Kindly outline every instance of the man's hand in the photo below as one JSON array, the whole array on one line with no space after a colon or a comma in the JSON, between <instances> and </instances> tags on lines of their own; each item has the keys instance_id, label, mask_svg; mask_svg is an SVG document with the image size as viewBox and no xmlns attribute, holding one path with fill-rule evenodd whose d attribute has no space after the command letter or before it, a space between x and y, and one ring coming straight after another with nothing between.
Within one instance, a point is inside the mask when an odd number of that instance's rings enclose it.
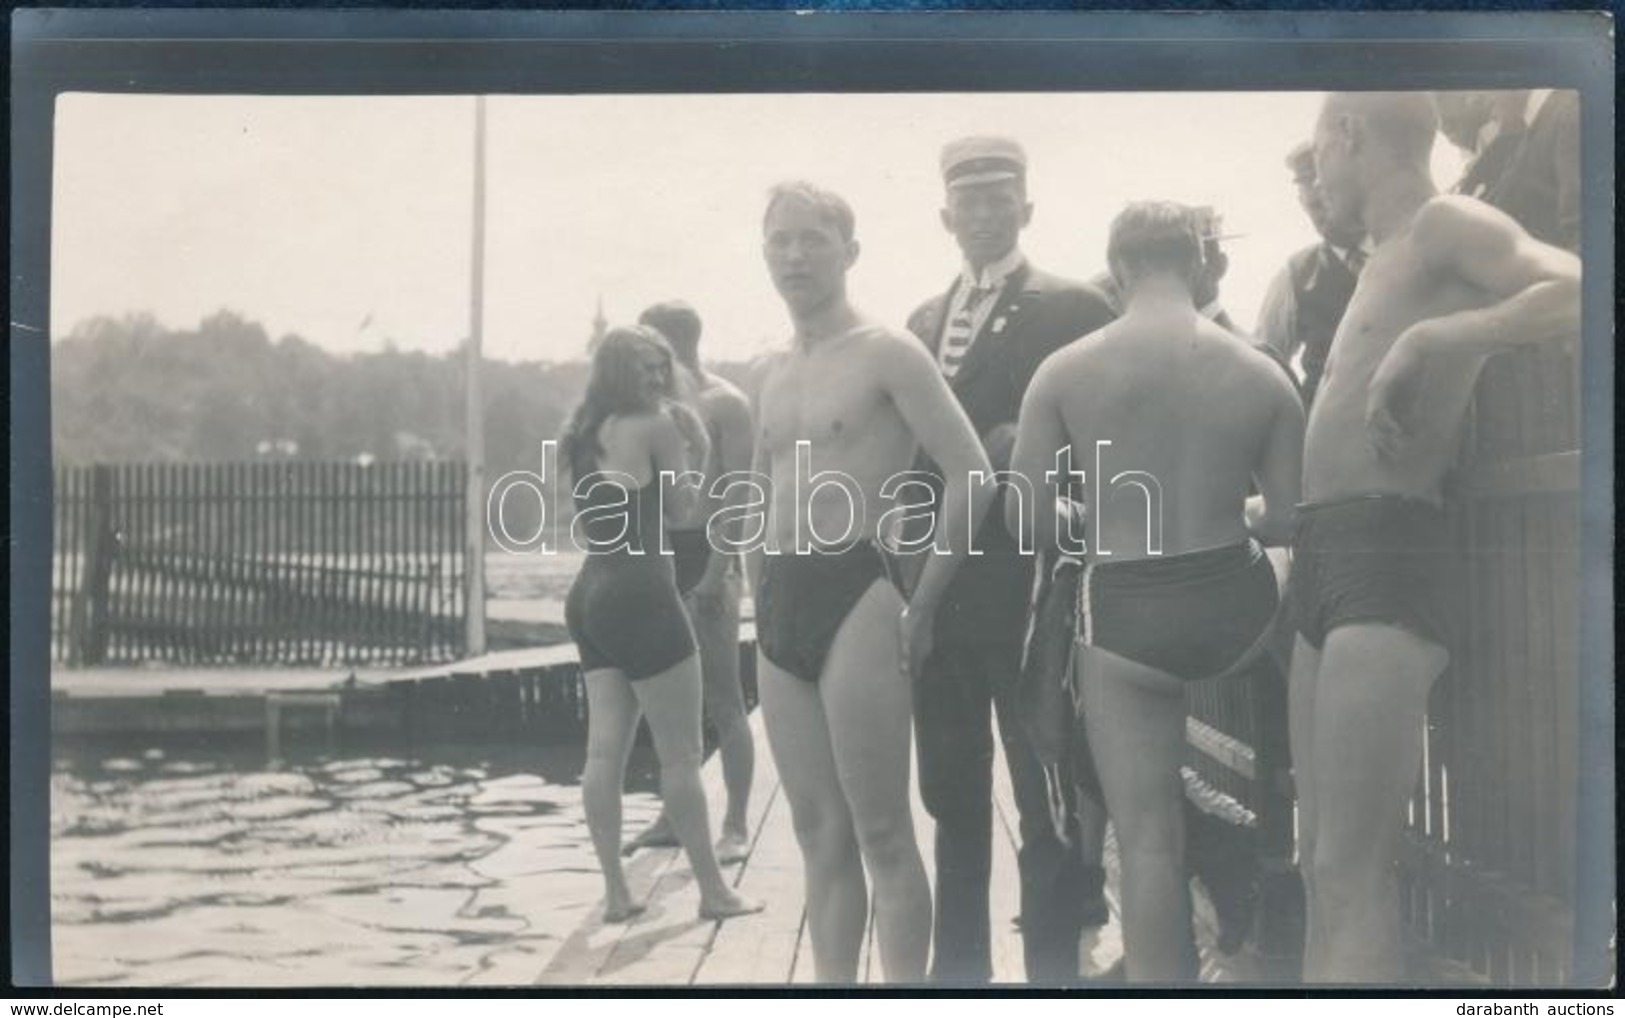
<instances>
[{"instance_id":1,"label":"man's hand","mask_svg":"<svg viewBox=\"0 0 1625 1018\"><path fill-rule=\"evenodd\" d=\"M1426 322L1411 327L1396 340L1373 374L1368 387L1366 418L1369 440L1380 459L1393 459L1401 452L1414 421L1421 380L1422 356L1418 353L1417 334Z\"/></svg>"},{"instance_id":2,"label":"man's hand","mask_svg":"<svg viewBox=\"0 0 1625 1018\"><path fill-rule=\"evenodd\" d=\"M727 593L728 565L729 557L713 550L703 575L690 592L697 604L710 608L720 608Z\"/></svg>"},{"instance_id":3,"label":"man's hand","mask_svg":"<svg viewBox=\"0 0 1625 1018\"><path fill-rule=\"evenodd\" d=\"M664 401L662 408L675 424L684 439L690 466L697 469L703 467L704 461L709 450L709 438L703 420L693 408L681 401L668 399Z\"/></svg>"},{"instance_id":4,"label":"man's hand","mask_svg":"<svg viewBox=\"0 0 1625 1018\"><path fill-rule=\"evenodd\" d=\"M899 665L904 674L916 679L922 674L925 662L930 653L934 639L934 612L915 609L905 605L898 618L900 646Z\"/></svg>"}]
</instances>

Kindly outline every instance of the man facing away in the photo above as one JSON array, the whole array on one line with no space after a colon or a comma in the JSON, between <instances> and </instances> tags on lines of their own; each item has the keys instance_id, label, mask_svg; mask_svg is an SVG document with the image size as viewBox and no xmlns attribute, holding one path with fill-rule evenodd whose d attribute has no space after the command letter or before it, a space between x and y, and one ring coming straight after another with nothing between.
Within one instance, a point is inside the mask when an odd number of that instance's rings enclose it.
<instances>
[{"instance_id":1,"label":"man facing away","mask_svg":"<svg viewBox=\"0 0 1625 1018\"><path fill-rule=\"evenodd\" d=\"M1022 406L1012 468L1033 492L1031 516L1021 500L1006 496L1006 521L1013 533L1031 525L1035 538L1053 546L1065 532L1075 556L1087 545L1088 566L1080 583L1076 686L1082 693L1084 720L1121 854L1123 943L1128 979L1139 981L1193 980L1197 974L1186 885L1184 782L1187 683L1238 674L1262 654L1278 608L1276 576L1258 541L1283 543L1298 494L1304 411L1290 382L1266 356L1198 311L1206 223L1198 211L1163 201L1131 204L1112 224L1108 256L1124 297L1124 317L1045 361ZM1067 475L1078 471L1091 524L1085 535L1052 518L1051 507L1068 492ZM1256 484L1262 495L1248 508L1249 491Z\"/></svg>"},{"instance_id":2,"label":"man facing away","mask_svg":"<svg viewBox=\"0 0 1625 1018\"><path fill-rule=\"evenodd\" d=\"M994 518L976 535L975 552L955 577L936 619L936 648L915 683L914 698L922 802L936 822L936 916L933 979L957 982L984 982L991 976L989 896L993 823L991 714L996 714L1020 819L1021 919L1027 978L1047 982L1071 981L1078 975L1078 941L1091 899L1098 907L1104 875L1099 865L1086 867L1070 788L1060 824L1053 823L1041 766L1019 719L1017 684L1034 563ZM1037 367L1051 353L1112 320L1112 312L1097 290L1044 273L1028 262L1017 243L1034 210L1026 194L1026 156L1019 143L999 137L970 137L947 144L940 159L947 193L941 220L964 256L963 270L946 292L929 300L910 317L909 328L926 344L981 439L995 470L1006 470L1020 402ZM942 476L957 482L948 464L939 462Z\"/></svg>"},{"instance_id":3,"label":"man facing away","mask_svg":"<svg viewBox=\"0 0 1625 1018\"><path fill-rule=\"evenodd\" d=\"M1296 636L1290 683L1292 746L1299 803L1300 857L1308 903L1304 979L1335 982L1396 981L1403 971L1395 866L1404 805L1415 786L1429 688L1449 660L1437 596L1447 548L1441 493L1481 368L1491 355L1514 347L1562 342L1578 333L1580 265L1572 255L1534 240L1507 215L1470 197L1438 195L1428 172L1437 121L1426 93L1338 93L1326 99L1314 133L1317 179L1331 219L1368 234L1374 246L1333 344L1307 426L1303 485L1290 592Z\"/></svg>"},{"instance_id":4,"label":"man facing away","mask_svg":"<svg viewBox=\"0 0 1625 1018\"><path fill-rule=\"evenodd\" d=\"M1223 306L1219 288L1229 268L1229 257L1223 246L1224 241L1235 237L1223 233L1221 215L1211 206L1194 206L1189 209L1202 232L1202 265L1193 294L1199 313L1224 329L1236 335L1244 335ZM1105 298L1115 317L1124 314L1127 300L1120 284L1108 268L1089 281Z\"/></svg>"},{"instance_id":5,"label":"man facing away","mask_svg":"<svg viewBox=\"0 0 1625 1018\"><path fill-rule=\"evenodd\" d=\"M846 274L859 256L851 208L838 195L800 182L773 189L764 220L764 257L795 328L791 347L766 366L759 391L755 472L771 478L766 545L749 554L756 595L760 697L769 740L805 863L808 924L819 981L854 982L870 905L865 868L873 881L876 935L887 980L916 983L925 977L931 926L930 888L914 835L910 806L910 676L931 645L937 605L989 503L992 489L971 484L972 474L990 469L975 434L926 352L910 337L867 320L846 299ZM878 541L902 492L894 478L907 471L921 445L949 479L941 513L946 541L925 558L925 569L905 603L899 567Z\"/></svg>"},{"instance_id":6,"label":"man facing away","mask_svg":"<svg viewBox=\"0 0 1625 1018\"><path fill-rule=\"evenodd\" d=\"M1335 332L1354 290L1358 274L1366 258L1363 235L1349 226L1329 220L1316 186L1313 146L1308 141L1295 148L1287 158L1300 203L1321 240L1295 253L1270 286L1257 319L1258 340L1285 365L1301 352L1301 389L1306 407L1312 404Z\"/></svg>"},{"instance_id":7,"label":"man facing away","mask_svg":"<svg viewBox=\"0 0 1625 1018\"><path fill-rule=\"evenodd\" d=\"M727 511L740 505L745 486L728 486L719 494L711 489L721 475L750 469L753 437L749 403L735 385L705 369L698 354L703 321L689 304L675 300L651 305L638 320L662 333L671 345L686 380L686 390L709 434L710 454L700 467L702 510L695 518L702 524L692 529L672 529L668 534L679 589L695 633L702 669L705 715L715 729L727 800L716 850L718 861L724 865L744 859L749 845L747 810L754 769L754 751L739 674L739 618L740 586L738 556L724 551L740 536L738 515ZM641 848L678 844L663 813L622 851L629 855ZM708 521L728 519L729 534L712 534Z\"/></svg>"}]
</instances>

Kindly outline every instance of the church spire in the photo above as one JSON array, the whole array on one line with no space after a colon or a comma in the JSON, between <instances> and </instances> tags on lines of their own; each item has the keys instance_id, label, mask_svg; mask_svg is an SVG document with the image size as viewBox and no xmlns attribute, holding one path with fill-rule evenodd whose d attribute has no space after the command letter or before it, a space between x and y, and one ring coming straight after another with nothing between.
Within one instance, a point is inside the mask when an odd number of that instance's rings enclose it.
<instances>
[{"instance_id":1,"label":"church spire","mask_svg":"<svg viewBox=\"0 0 1625 1018\"><path fill-rule=\"evenodd\" d=\"M605 315L602 293L597 298L595 315L592 324L592 330L589 338L588 349L589 355L593 352L607 331L608 321Z\"/></svg>"}]
</instances>

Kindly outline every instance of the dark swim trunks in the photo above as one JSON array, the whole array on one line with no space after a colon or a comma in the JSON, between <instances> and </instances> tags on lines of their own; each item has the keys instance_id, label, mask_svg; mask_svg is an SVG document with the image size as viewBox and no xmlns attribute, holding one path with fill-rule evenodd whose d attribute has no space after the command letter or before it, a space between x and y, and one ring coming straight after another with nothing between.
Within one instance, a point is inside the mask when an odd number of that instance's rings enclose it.
<instances>
[{"instance_id":1,"label":"dark swim trunks","mask_svg":"<svg viewBox=\"0 0 1625 1018\"><path fill-rule=\"evenodd\" d=\"M845 547L803 554L771 554L764 556L763 573L755 601L758 648L771 663L805 681L817 683L835 636L851 610L877 579L888 579L902 594L897 572L889 556L872 542L862 541Z\"/></svg>"},{"instance_id":2,"label":"dark swim trunks","mask_svg":"<svg viewBox=\"0 0 1625 1018\"><path fill-rule=\"evenodd\" d=\"M1312 647L1321 649L1328 634L1340 625L1376 622L1392 624L1442 646L1447 641L1440 587L1449 547L1446 518L1442 510L1427 502L1396 496L1378 495L1300 507L1293 543L1293 563L1289 591L1293 625Z\"/></svg>"},{"instance_id":3,"label":"dark swim trunks","mask_svg":"<svg viewBox=\"0 0 1625 1018\"><path fill-rule=\"evenodd\" d=\"M1094 561L1087 566L1079 590L1079 641L1189 682L1222 677L1248 665L1264 648L1280 601L1274 571L1261 547L1252 540L1215 549L1122 562Z\"/></svg>"},{"instance_id":4,"label":"dark swim trunks","mask_svg":"<svg viewBox=\"0 0 1625 1018\"><path fill-rule=\"evenodd\" d=\"M708 533L703 529L673 530L667 533L667 540L673 554L677 587L680 595L685 596L695 588L704 576L712 551Z\"/></svg>"}]
</instances>

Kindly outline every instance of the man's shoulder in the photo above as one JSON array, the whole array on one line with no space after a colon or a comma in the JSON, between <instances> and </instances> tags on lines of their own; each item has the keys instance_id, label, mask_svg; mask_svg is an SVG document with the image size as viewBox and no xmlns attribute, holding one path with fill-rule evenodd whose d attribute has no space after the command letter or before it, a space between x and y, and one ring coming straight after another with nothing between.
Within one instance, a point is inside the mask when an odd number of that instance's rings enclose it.
<instances>
[{"instance_id":1,"label":"man's shoulder","mask_svg":"<svg viewBox=\"0 0 1625 1018\"><path fill-rule=\"evenodd\" d=\"M945 312L951 285L932 295L916 306L906 319L907 330L917 338L926 339L934 329L934 324Z\"/></svg>"},{"instance_id":2,"label":"man's shoulder","mask_svg":"<svg viewBox=\"0 0 1625 1018\"><path fill-rule=\"evenodd\" d=\"M1269 348L1261 346L1242 335L1204 318L1198 320L1198 328L1231 363L1235 364L1249 384L1274 395L1299 399L1290 368Z\"/></svg>"},{"instance_id":3,"label":"man's shoulder","mask_svg":"<svg viewBox=\"0 0 1625 1018\"><path fill-rule=\"evenodd\" d=\"M1109 369L1116 359L1111 348L1116 344L1117 332L1113 322L1107 324L1058 348L1046 355L1039 367L1035 379L1048 376L1080 374L1085 378L1094 378L1103 370Z\"/></svg>"},{"instance_id":4,"label":"man's shoulder","mask_svg":"<svg viewBox=\"0 0 1625 1018\"><path fill-rule=\"evenodd\" d=\"M937 375L938 369L931 353L921 342L918 336L906 330L878 322L871 322L854 331L853 338L856 344L852 357L853 371L876 381L887 380L888 384L917 375Z\"/></svg>"},{"instance_id":5,"label":"man's shoulder","mask_svg":"<svg viewBox=\"0 0 1625 1018\"><path fill-rule=\"evenodd\" d=\"M1441 193L1430 198L1419 207L1412 220L1412 234L1427 230L1436 230L1474 221L1489 219L1510 219L1492 204L1482 199L1468 195L1452 193Z\"/></svg>"},{"instance_id":6,"label":"man's shoulder","mask_svg":"<svg viewBox=\"0 0 1625 1018\"><path fill-rule=\"evenodd\" d=\"M909 331L879 322L867 322L852 331L849 338L865 350L881 355L891 354L900 348L906 349L911 352L919 349L919 339Z\"/></svg>"},{"instance_id":7,"label":"man's shoulder","mask_svg":"<svg viewBox=\"0 0 1625 1018\"><path fill-rule=\"evenodd\" d=\"M1427 200L1415 213L1410 228L1411 243L1426 257L1453 257L1462 253L1465 247L1493 241L1496 235L1511 236L1526 232L1514 219L1490 203L1470 196L1457 194L1441 194Z\"/></svg>"},{"instance_id":8,"label":"man's shoulder","mask_svg":"<svg viewBox=\"0 0 1625 1018\"><path fill-rule=\"evenodd\" d=\"M711 374L708 378L708 384L699 394L699 400L708 413L714 417L722 417L742 411L748 412L749 402L743 390L731 381L719 375Z\"/></svg>"}]
</instances>

